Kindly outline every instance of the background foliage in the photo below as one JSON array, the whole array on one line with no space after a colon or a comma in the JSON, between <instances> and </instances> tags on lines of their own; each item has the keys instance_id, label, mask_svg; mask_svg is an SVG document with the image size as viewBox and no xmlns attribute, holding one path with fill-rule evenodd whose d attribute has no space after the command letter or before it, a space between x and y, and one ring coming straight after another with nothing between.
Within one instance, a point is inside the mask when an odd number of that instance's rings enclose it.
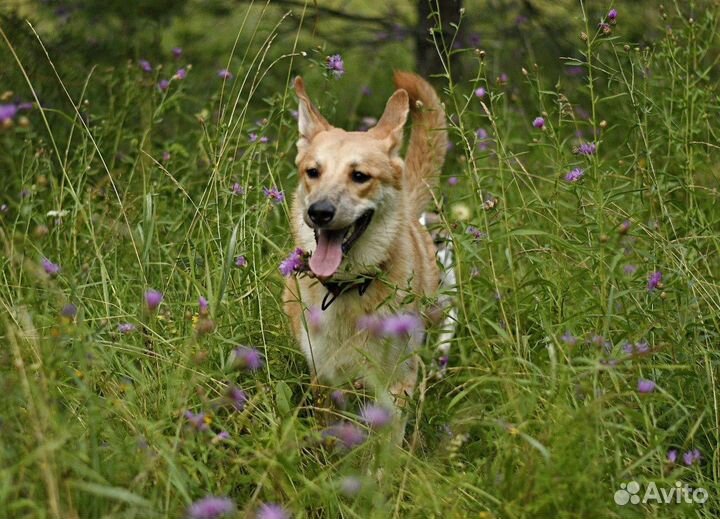
<instances>
[{"instance_id":1,"label":"background foliage","mask_svg":"<svg viewBox=\"0 0 720 519\"><path fill-rule=\"evenodd\" d=\"M418 18L419 6L410 2L278 2L206 1L13 1L1 10L0 104L35 103L0 120L0 245L2 249L0 381L0 515L12 517L177 517L205 494L230 496L238 506L237 517L253 516L262 502L279 502L296 517L717 517L720 486L719 325L718 99L718 2L632 2L518 1L450 2L458 19ZM444 374L429 346L403 449L390 447L381 433L349 452L323 445L308 389L309 376L282 314L279 263L291 248L286 204L269 200L262 189L277 187L289 197L294 184L295 103L288 81L300 72L331 123L357 129L379 115L391 89L390 70L426 67L450 114L451 148L438 199L457 253L459 327ZM616 506L612 494L629 480L671 488L677 480L708 490L707 504ZM255 372L234 369L228 355L240 344L259 348L264 366ZM417 39L431 41L439 59L417 64ZM241 411L226 404L228 386L242 388L249 398ZM326 70L326 56L341 53L347 70L339 80ZM164 292L158 312L148 312L143 295L149 287ZM208 427L192 427L185 412L206 412ZM611 7L618 9L617 23L601 28ZM41 265L45 257L61 268L51 277ZM682 454L697 449L702 458L685 465ZM198 297L210 300L210 315L202 317ZM360 491L349 493L345 477L361 481ZM575 167L584 172L577 183L564 180ZM215 329L202 335L197 328L209 317ZM656 383L653 392L638 391L641 379ZM577 153L588 142L597 145L592 154ZM136 330L122 334L117 326L130 323ZM662 272L661 284L649 283L654 272ZM248 266L234 266L241 254Z\"/></svg>"}]
</instances>

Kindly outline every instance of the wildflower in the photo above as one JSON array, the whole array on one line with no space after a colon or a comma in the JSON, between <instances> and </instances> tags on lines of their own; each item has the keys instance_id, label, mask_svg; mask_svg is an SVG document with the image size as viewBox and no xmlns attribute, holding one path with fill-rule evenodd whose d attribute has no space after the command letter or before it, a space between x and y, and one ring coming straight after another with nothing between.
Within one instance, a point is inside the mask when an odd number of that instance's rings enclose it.
<instances>
[{"instance_id":1,"label":"wildflower","mask_svg":"<svg viewBox=\"0 0 720 519\"><path fill-rule=\"evenodd\" d=\"M346 409L347 403L344 392L340 390L336 390L331 393L331 399L337 408L342 409Z\"/></svg>"},{"instance_id":2,"label":"wildflower","mask_svg":"<svg viewBox=\"0 0 720 519\"><path fill-rule=\"evenodd\" d=\"M273 503L265 503L260 506L257 513L256 519L290 519L290 515L288 511L280 505Z\"/></svg>"},{"instance_id":3,"label":"wildflower","mask_svg":"<svg viewBox=\"0 0 720 519\"><path fill-rule=\"evenodd\" d=\"M683 455L683 461L686 466L690 466L694 464L699 461L703 457L698 449L694 449L691 451L685 452Z\"/></svg>"},{"instance_id":4,"label":"wildflower","mask_svg":"<svg viewBox=\"0 0 720 519\"><path fill-rule=\"evenodd\" d=\"M300 248L296 248L286 259L281 262L279 269L284 277L288 277L295 273L300 272L304 266L305 263L304 258L304 251Z\"/></svg>"},{"instance_id":5,"label":"wildflower","mask_svg":"<svg viewBox=\"0 0 720 519\"><path fill-rule=\"evenodd\" d=\"M142 71L148 73L152 72L153 68L149 61L142 59L138 61L138 64Z\"/></svg>"},{"instance_id":6,"label":"wildflower","mask_svg":"<svg viewBox=\"0 0 720 519\"><path fill-rule=\"evenodd\" d=\"M60 266L52 262L48 258L43 258L42 263L43 268L48 275L52 277L57 276L61 269Z\"/></svg>"},{"instance_id":7,"label":"wildflower","mask_svg":"<svg viewBox=\"0 0 720 519\"><path fill-rule=\"evenodd\" d=\"M232 79L233 75L229 70L225 69L222 69L217 72L218 77L224 80L228 80Z\"/></svg>"},{"instance_id":8,"label":"wildflower","mask_svg":"<svg viewBox=\"0 0 720 519\"><path fill-rule=\"evenodd\" d=\"M203 296L199 296L199 311L200 315L207 315L209 312L209 303L207 299Z\"/></svg>"},{"instance_id":9,"label":"wildflower","mask_svg":"<svg viewBox=\"0 0 720 519\"><path fill-rule=\"evenodd\" d=\"M575 150L577 154L585 155L588 156L594 154L596 150L596 144L591 142L586 142L581 144Z\"/></svg>"},{"instance_id":10,"label":"wildflower","mask_svg":"<svg viewBox=\"0 0 720 519\"><path fill-rule=\"evenodd\" d=\"M618 227L618 233L622 235L626 235L629 230L631 226L631 222L628 220L624 220Z\"/></svg>"},{"instance_id":11,"label":"wildflower","mask_svg":"<svg viewBox=\"0 0 720 519\"><path fill-rule=\"evenodd\" d=\"M468 226L467 229L467 233L471 235L477 241L487 238L487 234L481 231L475 227L473 226Z\"/></svg>"},{"instance_id":12,"label":"wildflower","mask_svg":"<svg viewBox=\"0 0 720 519\"><path fill-rule=\"evenodd\" d=\"M448 184L451 186L455 186L459 183L459 179L457 177L453 176L448 179Z\"/></svg>"},{"instance_id":13,"label":"wildflower","mask_svg":"<svg viewBox=\"0 0 720 519\"><path fill-rule=\"evenodd\" d=\"M231 364L233 367L246 369L250 371L255 371L261 368L263 364L262 354L257 349L244 346L242 346L233 350L231 354Z\"/></svg>"},{"instance_id":14,"label":"wildflower","mask_svg":"<svg viewBox=\"0 0 720 519\"><path fill-rule=\"evenodd\" d=\"M15 116L18 110L17 105L13 104L0 104L0 123L4 123L7 121L11 121Z\"/></svg>"},{"instance_id":15,"label":"wildflower","mask_svg":"<svg viewBox=\"0 0 720 519\"><path fill-rule=\"evenodd\" d=\"M68 318L69 319L73 319L76 317L77 311L77 306L74 304L66 304L62 309L60 313L62 317Z\"/></svg>"},{"instance_id":16,"label":"wildflower","mask_svg":"<svg viewBox=\"0 0 720 519\"><path fill-rule=\"evenodd\" d=\"M268 187L262 189L265 196L273 201L278 204L283 202L285 199L283 192L274 187L266 188Z\"/></svg>"},{"instance_id":17,"label":"wildflower","mask_svg":"<svg viewBox=\"0 0 720 519\"><path fill-rule=\"evenodd\" d=\"M187 72L185 68L182 68L178 69L173 77L179 80L184 80L187 76Z\"/></svg>"},{"instance_id":18,"label":"wildflower","mask_svg":"<svg viewBox=\"0 0 720 519\"><path fill-rule=\"evenodd\" d=\"M182 48L178 47L176 47L171 50L172 54L175 59L179 59L182 55L183 51Z\"/></svg>"},{"instance_id":19,"label":"wildflower","mask_svg":"<svg viewBox=\"0 0 720 519\"><path fill-rule=\"evenodd\" d=\"M230 438L230 434L226 431L222 431L217 434L213 440L213 443L216 443L229 440Z\"/></svg>"},{"instance_id":20,"label":"wildflower","mask_svg":"<svg viewBox=\"0 0 720 519\"><path fill-rule=\"evenodd\" d=\"M610 34L612 31L610 24L602 22L604 23L598 23L598 28L606 35Z\"/></svg>"},{"instance_id":21,"label":"wildflower","mask_svg":"<svg viewBox=\"0 0 720 519\"><path fill-rule=\"evenodd\" d=\"M487 93L485 88L483 87L479 87L474 91L474 95L479 98L483 98L486 94Z\"/></svg>"},{"instance_id":22,"label":"wildflower","mask_svg":"<svg viewBox=\"0 0 720 519\"><path fill-rule=\"evenodd\" d=\"M326 440L332 440L340 443L338 444L346 449L351 449L361 444L365 441L366 437L364 432L356 426L350 423L340 423L329 427L322 431L322 438Z\"/></svg>"},{"instance_id":23,"label":"wildflower","mask_svg":"<svg viewBox=\"0 0 720 519\"><path fill-rule=\"evenodd\" d=\"M369 97L371 94L372 96L372 90L371 88L367 86L363 86L361 90L361 94L364 96Z\"/></svg>"},{"instance_id":24,"label":"wildflower","mask_svg":"<svg viewBox=\"0 0 720 519\"><path fill-rule=\"evenodd\" d=\"M118 325L118 331L123 334L128 334L132 332L136 329L135 325L131 323L122 323Z\"/></svg>"},{"instance_id":25,"label":"wildflower","mask_svg":"<svg viewBox=\"0 0 720 519\"><path fill-rule=\"evenodd\" d=\"M662 273L660 271L656 271L651 274L649 278L647 288L648 292L652 292L657 288L661 286L662 277Z\"/></svg>"},{"instance_id":26,"label":"wildflower","mask_svg":"<svg viewBox=\"0 0 720 519\"><path fill-rule=\"evenodd\" d=\"M168 151L164 151L162 155L162 161L165 162L169 162L171 155Z\"/></svg>"},{"instance_id":27,"label":"wildflower","mask_svg":"<svg viewBox=\"0 0 720 519\"><path fill-rule=\"evenodd\" d=\"M361 419L373 429L381 429L390 423L392 419L392 414L390 410L380 405L369 404L363 407L361 411Z\"/></svg>"},{"instance_id":28,"label":"wildflower","mask_svg":"<svg viewBox=\"0 0 720 519\"><path fill-rule=\"evenodd\" d=\"M654 381L646 379L640 379L638 382L637 389L639 393L650 393L655 390L656 384Z\"/></svg>"},{"instance_id":29,"label":"wildflower","mask_svg":"<svg viewBox=\"0 0 720 519\"><path fill-rule=\"evenodd\" d=\"M497 78L499 83L504 85L505 84L508 82L509 78L507 74L503 72L503 74L502 72L498 78Z\"/></svg>"},{"instance_id":30,"label":"wildflower","mask_svg":"<svg viewBox=\"0 0 720 519\"><path fill-rule=\"evenodd\" d=\"M423 328L422 322L415 314L399 314L386 317L383 321L382 330L382 334L387 337L395 337L408 336L418 332L422 332Z\"/></svg>"},{"instance_id":31,"label":"wildflower","mask_svg":"<svg viewBox=\"0 0 720 519\"><path fill-rule=\"evenodd\" d=\"M668 451L667 456L667 460L671 463L676 463L678 455L678 451L676 449L672 449Z\"/></svg>"},{"instance_id":32,"label":"wildflower","mask_svg":"<svg viewBox=\"0 0 720 519\"><path fill-rule=\"evenodd\" d=\"M642 341L635 344L635 352L638 353L647 353L649 350L649 345L646 341Z\"/></svg>"},{"instance_id":33,"label":"wildflower","mask_svg":"<svg viewBox=\"0 0 720 519\"><path fill-rule=\"evenodd\" d=\"M626 265L625 265L623 270L626 275L634 275L637 270L637 266L630 264Z\"/></svg>"},{"instance_id":34,"label":"wildflower","mask_svg":"<svg viewBox=\"0 0 720 519\"><path fill-rule=\"evenodd\" d=\"M340 481L340 489L341 493L347 497L352 497L358 494L362 487L362 483L360 479L356 477L352 476L345 476Z\"/></svg>"},{"instance_id":35,"label":"wildflower","mask_svg":"<svg viewBox=\"0 0 720 519\"><path fill-rule=\"evenodd\" d=\"M236 196L244 195L245 193L244 189L239 183L235 182L232 186L231 189L231 193Z\"/></svg>"},{"instance_id":36,"label":"wildflower","mask_svg":"<svg viewBox=\"0 0 720 519\"><path fill-rule=\"evenodd\" d=\"M210 429L208 424L211 420L203 413L194 413L188 410L184 414L184 416L191 427L199 431L206 431Z\"/></svg>"},{"instance_id":37,"label":"wildflower","mask_svg":"<svg viewBox=\"0 0 720 519\"><path fill-rule=\"evenodd\" d=\"M230 386L226 393L227 398L232 406L238 411L243 411L247 402L247 394L241 389L234 386Z\"/></svg>"},{"instance_id":38,"label":"wildflower","mask_svg":"<svg viewBox=\"0 0 720 519\"><path fill-rule=\"evenodd\" d=\"M6 204L4 203L0 205L0 213L4 214L8 212L9 210L9 206Z\"/></svg>"},{"instance_id":39,"label":"wildflower","mask_svg":"<svg viewBox=\"0 0 720 519\"><path fill-rule=\"evenodd\" d=\"M235 266L239 268L241 268L246 267L248 263L246 257L242 255L239 255L235 260Z\"/></svg>"},{"instance_id":40,"label":"wildflower","mask_svg":"<svg viewBox=\"0 0 720 519\"><path fill-rule=\"evenodd\" d=\"M446 372L449 362L449 356L447 355L441 355L437 360L438 365L438 369L442 372Z\"/></svg>"},{"instance_id":41,"label":"wildflower","mask_svg":"<svg viewBox=\"0 0 720 519\"><path fill-rule=\"evenodd\" d=\"M260 137L259 142L262 144L267 144L269 141L270 140L269 137L265 136L261 136L263 137Z\"/></svg>"},{"instance_id":42,"label":"wildflower","mask_svg":"<svg viewBox=\"0 0 720 519\"><path fill-rule=\"evenodd\" d=\"M533 120L532 125L537 129L543 129L545 125L545 121L543 117L537 117Z\"/></svg>"},{"instance_id":43,"label":"wildflower","mask_svg":"<svg viewBox=\"0 0 720 519\"><path fill-rule=\"evenodd\" d=\"M147 307L150 311L155 311L162 301L164 297L162 293L153 289L151 289L145 292L145 299Z\"/></svg>"},{"instance_id":44,"label":"wildflower","mask_svg":"<svg viewBox=\"0 0 720 519\"><path fill-rule=\"evenodd\" d=\"M560 339L566 344L570 346L575 346L577 343L578 338L574 336L570 331L566 331L564 335Z\"/></svg>"},{"instance_id":45,"label":"wildflower","mask_svg":"<svg viewBox=\"0 0 720 519\"><path fill-rule=\"evenodd\" d=\"M299 113L297 110L292 109L290 110L289 110L291 117L296 120L298 119Z\"/></svg>"},{"instance_id":46,"label":"wildflower","mask_svg":"<svg viewBox=\"0 0 720 519\"><path fill-rule=\"evenodd\" d=\"M162 91L166 91L168 88L170 84L170 81L166 79L163 79L159 81L158 86L159 90Z\"/></svg>"},{"instance_id":47,"label":"wildflower","mask_svg":"<svg viewBox=\"0 0 720 519\"><path fill-rule=\"evenodd\" d=\"M252 143L257 142L258 138L258 137L257 133L253 132L252 131L249 135L248 140Z\"/></svg>"},{"instance_id":48,"label":"wildflower","mask_svg":"<svg viewBox=\"0 0 720 519\"><path fill-rule=\"evenodd\" d=\"M344 63L342 57L338 54L330 56L326 59L326 65L329 72L333 74L336 79L339 79L345 72L344 67Z\"/></svg>"},{"instance_id":49,"label":"wildflower","mask_svg":"<svg viewBox=\"0 0 720 519\"><path fill-rule=\"evenodd\" d=\"M574 169L567 173L564 178L568 182L572 183L576 182L582 178L584 174L584 170L580 168L574 168Z\"/></svg>"},{"instance_id":50,"label":"wildflower","mask_svg":"<svg viewBox=\"0 0 720 519\"><path fill-rule=\"evenodd\" d=\"M357 322L357 326L358 330L365 331L369 332L372 335L379 336L382 334L383 326L383 322L381 318L375 315L366 315L359 318Z\"/></svg>"},{"instance_id":51,"label":"wildflower","mask_svg":"<svg viewBox=\"0 0 720 519\"><path fill-rule=\"evenodd\" d=\"M476 132L476 136L478 141L477 145L480 151L484 151L488 149L489 145L487 141L489 136L488 132L483 128L479 128Z\"/></svg>"},{"instance_id":52,"label":"wildflower","mask_svg":"<svg viewBox=\"0 0 720 519\"><path fill-rule=\"evenodd\" d=\"M187 515L188 519L216 519L229 516L235 512L235 504L231 499L224 497L209 496L197 501L190 506L187 511Z\"/></svg>"},{"instance_id":53,"label":"wildflower","mask_svg":"<svg viewBox=\"0 0 720 519\"><path fill-rule=\"evenodd\" d=\"M606 17L608 21L612 24L616 24L617 14L618 16L617 10L613 8L607 13Z\"/></svg>"}]
</instances>

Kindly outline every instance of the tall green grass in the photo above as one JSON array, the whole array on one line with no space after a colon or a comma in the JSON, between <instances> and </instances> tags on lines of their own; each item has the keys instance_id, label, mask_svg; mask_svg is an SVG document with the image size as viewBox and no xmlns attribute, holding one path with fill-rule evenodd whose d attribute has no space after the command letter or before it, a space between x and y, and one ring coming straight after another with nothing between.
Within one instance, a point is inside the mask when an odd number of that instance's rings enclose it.
<instances>
[{"instance_id":1,"label":"tall green grass","mask_svg":"<svg viewBox=\"0 0 720 519\"><path fill-rule=\"evenodd\" d=\"M294 185L295 100L287 86L259 96L266 82L285 85L298 70L311 83L310 91L333 122L357 121L363 115L332 101L357 87L356 108L363 103L358 85L323 77L322 56L280 37L284 17L268 32L259 31L252 16L238 30L252 45L233 49L230 81L196 68L162 92L155 84L172 67L170 57L157 75L143 73L135 64L88 72L86 83L67 85L48 52L40 85L3 30L4 50L25 85L24 97L41 103L51 84L58 103L28 112L29 128L15 123L0 131L6 210L0 216L1 276L0 515L10 517L180 517L192 502L209 494L233 498L240 517L253 516L262 502L280 503L296 517L716 517L720 511L719 292L720 215L718 205L718 7L709 5L692 13L678 3L662 11L665 36L643 45L623 40L623 19L634 16L627 4L608 35L596 26L607 9L581 3L575 14L579 32L577 57L562 59L570 74L555 75L528 63L498 62L491 50L458 49L435 33L448 70L435 79L448 111L452 148L438 195L444 226L454 241L458 274L458 327L446 372L441 376L429 344L401 449L374 432L362 446L343 451L324 444L309 388L310 376L282 312L282 279L277 266L290 249L288 202L278 204L264 196L263 187L279 187L289 199ZM708 491L706 504L616 505L612 495L630 480L671 488L677 480ZM233 369L228 354L241 344L258 348L266 361L257 373ZM221 404L229 384L243 389L249 398L242 412ZM214 331L199 334L198 297L208 298ZM457 52L475 78L454 82L449 54ZM210 430L196 432L183 416L186 411L207 413ZM149 287L163 292L164 300L156 312L147 311L143 296ZM703 458L686 467L681 454L698 448ZM61 266L57 277L43 272L43 257ZM358 493L343 491L344 477L361 481ZM650 394L637 391L640 379L657 383ZM563 179L575 167L585 172L577 183ZM597 145L590 156L576 153L582 142ZM652 273L662 272L661 285L648 289ZM122 323L134 324L134 332L120 333ZM680 453L673 464L666 457L673 448ZM541 115L544 129L531 125ZM241 254L248 266L234 266Z\"/></svg>"}]
</instances>

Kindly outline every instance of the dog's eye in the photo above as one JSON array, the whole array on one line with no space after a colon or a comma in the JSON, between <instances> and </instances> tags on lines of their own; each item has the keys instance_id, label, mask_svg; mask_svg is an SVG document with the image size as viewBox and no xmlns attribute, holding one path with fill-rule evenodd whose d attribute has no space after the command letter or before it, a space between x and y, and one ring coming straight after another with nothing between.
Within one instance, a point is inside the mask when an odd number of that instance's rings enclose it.
<instances>
[{"instance_id":1,"label":"dog's eye","mask_svg":"<svg viewBox=\"0 0 720 519\"><path fill-rule=\"evenodd\" d=\"M306 173L307 177L313 179L317 178L321 175L320 174L319 170L316 168L307 168Z\"/></svg>"},{"instance_id":2,"label":"dog's eye","mask_svg":"<svg viewBox=\"0 0 720 519\"><path fill-rule=\"evenodd\" d=\"M354 183L364 183L371 179L371 176L359 171L354 171L351 173L351 177Z\"/></svg>"}]
</instances>

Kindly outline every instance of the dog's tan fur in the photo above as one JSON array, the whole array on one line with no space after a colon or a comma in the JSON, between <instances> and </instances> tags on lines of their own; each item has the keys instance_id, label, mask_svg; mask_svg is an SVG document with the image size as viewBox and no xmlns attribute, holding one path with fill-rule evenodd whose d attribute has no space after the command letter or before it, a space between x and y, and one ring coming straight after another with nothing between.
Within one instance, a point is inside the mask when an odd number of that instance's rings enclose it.
<instances>
[{"instance_id":1,"label":"dog's tan fur","mask_svg":"<svg viewBox=\"0 0 720 519\"><path fill-rule=\"evenodd\" d=\"M417 377L417 361L414 353L419 345L417 337L390 346L357 329L358 320L366 315L413 311L420 312L420 298L432 296L438 288L439 273L435 258L435 247L429 233L417 220L431 199L431 193L444 159L447 141L443 108L433 88L418 75L397 71L394 77L397 89L388 102L383 116L375 127L366 132L350 132L331 126L310 101L301 78L296 78L295 87L299 100L299 137L296 161L300 179L294 198L291 218L296 246L312 252L317 244L307 213L308 205L320 199L331 199L337 207L337 227L348 226L370 207L376 211L370 225L345 256L333 280L349 278L378 269L384 274L371 283L364 296L353 290L343 293L318 319L319 308L328 291L317 279L305 276L288 278L284 298L286 312L316 380L322 384L334 384L361 379L378 390L394 397L396 402L412 393ZM412 114L413 128L405 160L398 155L403 141L403 129L408 113ZM353 169L371 175L372 179L364 183L354 183L350 177ZM308 178L308 168L319 169L319 178Z\"/></svg>"}]
</instances>

